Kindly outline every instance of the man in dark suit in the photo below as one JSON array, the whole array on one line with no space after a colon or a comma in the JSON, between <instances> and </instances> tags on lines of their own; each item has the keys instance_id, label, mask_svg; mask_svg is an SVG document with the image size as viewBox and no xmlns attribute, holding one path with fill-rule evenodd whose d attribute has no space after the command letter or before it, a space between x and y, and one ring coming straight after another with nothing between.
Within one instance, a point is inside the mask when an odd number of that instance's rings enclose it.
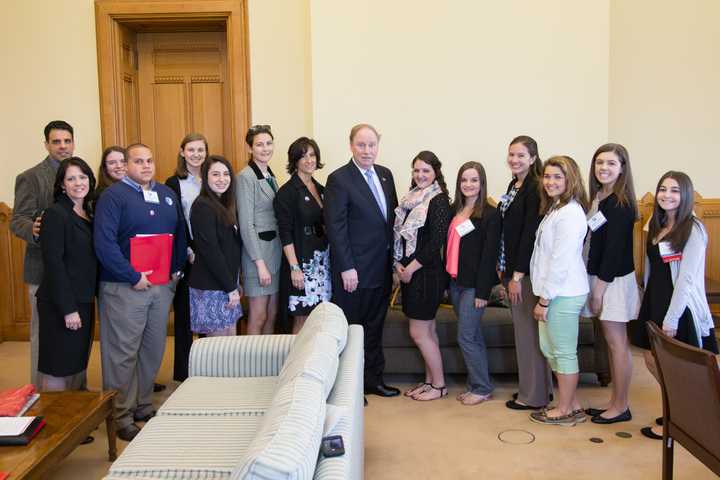
<instances>
[{"instance_id":1,"label":"man in dark suit","mask_svg":"<svg viewBox=\"0 0 720 480\"><path fill-rule=\"evenodd\" d=\"M56 120L48 123L44 129L45 147L49 155L37 165L21 173L16 177L14 205L10 227L12 232L27 243L24 260L24 280L28 287L31 310L30 331L31 362L30 367L30 380L37 388L41 388L37 370L38 362L38 344L39 338L37 305L35 296L43 275L43 266L39 238L42 212L54 202L53 191L56 174L61 161L72 156L74 152L74 130L66 121ZM83 387L85 382L81 381Z\"/></svg>"},{"instance_id":2,"label":"man in dark suit","mask_svg":"<svg viewBox=\"0 0 720 480\"><path fill-rule=\"evenodd\" d=\"M350 324L359 324L364 327L365 349L365 370L364 375L365 393L383 396L397 396L400 390L388 386L383 382L384 358L382 347L382 333L392 287L392 256L394 212L398 202L392 174L389 169L375 164L378 151L379 136L375 128L367 124L360 124L352 128L350 135L351 160L344 166L336 170L329 176L325 191L324 214L331 255L333 278L333 302L341 306Z\"/></svg>"}]
</instances>

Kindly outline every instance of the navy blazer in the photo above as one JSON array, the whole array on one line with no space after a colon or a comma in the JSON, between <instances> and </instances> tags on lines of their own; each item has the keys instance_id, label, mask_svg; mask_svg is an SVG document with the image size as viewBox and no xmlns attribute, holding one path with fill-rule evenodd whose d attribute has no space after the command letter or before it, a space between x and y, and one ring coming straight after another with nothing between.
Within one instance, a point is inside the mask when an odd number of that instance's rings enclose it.
<instances>
[{"instance_id":1,"label":"navy blazer","mask_svg":"<svg viewBox=\"0 0 720 480\"><path fill-rule=\"evenodd\" d=\"M376 288L384 285L391 280L392 267L391 263L393 240L394 211L398 204L392 171L375 163L374 168L382 186L387 210L387 220L383 215L365 179L352 159L346 165L335 170L328 178L325 190L324 214L326 230L330 245L331 263L334 277L339 279L340 273L354 268L358 272L359 288Z\"/></svg>"}]
</instances>

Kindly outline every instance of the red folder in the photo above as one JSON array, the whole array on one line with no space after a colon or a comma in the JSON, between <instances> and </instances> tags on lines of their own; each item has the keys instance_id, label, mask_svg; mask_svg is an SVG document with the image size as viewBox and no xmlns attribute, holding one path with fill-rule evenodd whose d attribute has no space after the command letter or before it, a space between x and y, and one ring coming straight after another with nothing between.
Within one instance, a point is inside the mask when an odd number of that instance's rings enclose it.
<instances>
[{"instance_id":1,"label":"red folder","mask_svg":"<svg viewBox=\"0 0 720 480\"><path fill-rule=\"evenodd\" d=\"M130 262L133 268L138 272L153 271L147 278L151 283L155 285L165 284L169 282L170 276L170 267L172 255L173 239L173 234L153 234L151 235L139 235L130 239Z\"/></svg>"}]
</instances>

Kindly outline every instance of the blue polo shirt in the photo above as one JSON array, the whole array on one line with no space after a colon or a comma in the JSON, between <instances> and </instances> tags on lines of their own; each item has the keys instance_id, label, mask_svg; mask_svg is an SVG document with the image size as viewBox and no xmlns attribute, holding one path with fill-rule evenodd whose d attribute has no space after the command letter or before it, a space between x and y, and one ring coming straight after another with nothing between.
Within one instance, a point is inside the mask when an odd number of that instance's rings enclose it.
<instances>
[{"instance_id":1,"label":"blue polo shirt","mask_svg":"<svg viewBox=\"0 0 720 480\"><path fill-rule=\"evenodd\" d=\"M175 194L169 187L152 181L149 189L157 193L158 203L145 201L141 185L127 177L109 187L102 193L96 207L94 222L94 243L97 257L102 267L100 275L100 281L136 284L142 276L130 265L130 239L139 234L173 234L174 238L171 273L182 269L186 260L186 240L184 220L180 204Z\"/></svg>"}]
</instances>

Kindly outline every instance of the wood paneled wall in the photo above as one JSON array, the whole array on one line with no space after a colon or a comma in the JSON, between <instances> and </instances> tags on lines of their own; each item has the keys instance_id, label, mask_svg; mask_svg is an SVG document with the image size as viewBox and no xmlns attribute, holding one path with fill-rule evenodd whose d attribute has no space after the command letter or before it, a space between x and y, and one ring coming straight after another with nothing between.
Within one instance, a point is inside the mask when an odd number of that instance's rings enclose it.
<instances>
[{"instance_id":1,"label":"wood paneled wall","mask_svg":"<svg viewBox=\"0 0 720 480\"><path fill-rule=\"evenodd\" d=\"M28 339L30 312L26 287L23 280L23 264L25 244L11 233L9 227L12 210L5 204L0 201L0 341L7 340L19 341ZM695 213L704 223L709 235L709 242L706 259L706 275L720 282L720 199L705 199L696 193ZM636 224L634 233L635 255L635 264L639 277L642 278L647 233L644 228L652 212L654 198L652 194L647 193L638 201L641 218ZM720 305L711 306L715 314L720 314ZM96 328L96 334L100 330Z\"/></svg>"}]
</instances>

